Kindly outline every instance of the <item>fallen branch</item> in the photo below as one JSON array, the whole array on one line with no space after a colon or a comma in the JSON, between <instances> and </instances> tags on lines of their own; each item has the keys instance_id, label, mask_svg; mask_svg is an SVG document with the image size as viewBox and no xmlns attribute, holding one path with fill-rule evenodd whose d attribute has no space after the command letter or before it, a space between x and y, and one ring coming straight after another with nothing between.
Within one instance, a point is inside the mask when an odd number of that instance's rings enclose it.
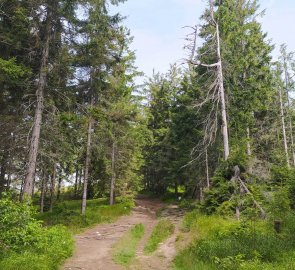
<instances>
[{"instance_id":1,"label":"fallen branch","mask_svg":"<svg viewBox=\"0 0 295 270\"><path fill-rule=\"evenodd\" d=\"M265 211L257 201L255 200L253 195L247 187L245 183L244 183L240 177L236 178L238 179L243 188L246 192L246 193L251 195L254 203L256 207L260 210L261 214L261 216L264 220L266 217L266 213Z\"/></svg>"},{"instance_id":2,"label":"fallen branch","mask_svg":"<svg viewBox=\"0 0 295 270\"><path fill-rule=\"evenodd\" d=\"M240 183L240 184L246 193L252 196L253 201L255 206L260 210L261 216L264 220L266 217L266 213L265 211L257 201L255 200L253 195L248 188L245 183L240 177L240 168L237 166L235 166L234 169L234 175L231 181L236 181L237 179Z\"/></svg>"}]
</instances>

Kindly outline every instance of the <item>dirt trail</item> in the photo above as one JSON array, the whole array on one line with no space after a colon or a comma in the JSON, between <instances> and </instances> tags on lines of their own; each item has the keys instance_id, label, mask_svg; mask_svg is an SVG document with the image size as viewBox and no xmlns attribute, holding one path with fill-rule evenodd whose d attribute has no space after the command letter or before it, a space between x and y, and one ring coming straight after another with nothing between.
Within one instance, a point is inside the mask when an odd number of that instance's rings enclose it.
<instances>
[{"instance_id":1,"label":"dirt trail","mask_svg":"<svg viewBox=\"0 0 295 270\"><path fill-rule=\"evenodd\" d=\"M129 269L151 269L164 270L169 269L169 265L175 254L175 242L177 231L175 232L173 236L160 246L159 250L152 256L147 256L143 255L144 246L148 238L157 222L156 212L164 206L164 204L158 200L142 199L136 200L136 206L130 215L119 218L114 224L102 224L90 229L83 233L76 236L76 247L74 256L67 261L61 269L68 270L121 270L126 268L113 263L111 253L113 245L121 238L128 229L136 224L142 223L145 227L145 234L139 245L137 252L137 258L134 264L129 267ZM177 225L179 222L180 216L167 208L163 212L163 216L171 219Z\"/></svg>"},{"instance_id":2,"label":"dirt trail","mask_svg":"<svg viewBox=\"0 0 295 270\"><path fill-rule=\"evenodd\" d=\"M175 256L177 252L176 248L176 244L177 236L179 232L180 222L185 214L183 210L174 205L171 205L166 207L162 210L160 214L160 218L166 218L172 221L175 226L175 230L172 236L162 243L160 245L156 252L150 255L144 255L143 250L146 242L148 238L151 233L153 228L148 228L145 236L143 240L142 246L139 247L135 261L128 269L135 270L165 270L172 269L171 263ZM155 220L153 225L157 224L157 220Z\"/></svg>"}]
</instances>

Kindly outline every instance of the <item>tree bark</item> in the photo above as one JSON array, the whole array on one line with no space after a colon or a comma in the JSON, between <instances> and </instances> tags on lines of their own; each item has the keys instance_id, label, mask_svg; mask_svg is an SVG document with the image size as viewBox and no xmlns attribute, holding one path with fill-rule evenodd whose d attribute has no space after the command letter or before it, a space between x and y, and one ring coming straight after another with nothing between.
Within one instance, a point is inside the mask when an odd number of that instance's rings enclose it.
<instances>
[{"instance_id":1,"label":"tree bark","mask_svg":"<svg viewBox=\"0 0 295 270\"><path fill-rule=\"evenodd\" d=\"M76 167L75 179L74 190L74 198L77 198L78 185L79 173L79 169L80 168Z\"/></svg>"},{"instance_id":2,"label":"tree bark","mask_svg":"<svg viewBox=\"0 0 295 270\"><path fill-rule=\"evenodd\" d=\"M220 36L219 25L217 21L215 20L214 15L214 1L210 0L211 16L212 20L214 23L216 28L217 54L217 71L218 83L219 91L221 106L222 128L223 141L224 149L224 159L227 160L229 156L230 152L229 143L228 126L226 108L225 92L224 87L224 83L223 70L221 54Z\"/></svg>"},{"instance_id":3,"label":"tree bark","mask_svg":"<svg viewBox=\"0 0 295 270\"><path fill-rule=\"evenodd\" d=\"M46 194L47 178L46 173L44 172L42 177L41 184L41 189L40 204L40 213L43 213L44 211L44 203Z\"/></svg>"},{"instance_id":4,"label":"tree bark","mask_svg":"<svg viewBox=\"0 0 295 270\"><path fill-rule=\"evenodd\" d=\"M293 166L295 167L295 157L294 144L293 127L291 113L290 114L291 107L289 95L289 79L287 63L286 57L284 57L284 64L285 82L285 88L287 101L288 115L289 124L290 134L291 149L292 155Z\"/></svg>"},{"instance_id":5,"label":"tree bark","mask_svg":"<svg viewBox=\"0 0 295 270\"><path fill-rule=\"evenodd\" d=\"M52 27L52 13L51 9L47 6L47 14L45 34L45 42L43 46L39 76L39 78L36 93L36 100L37 98L34 120L33 127L30 144L28 161L28 165L25 178L23 190L23 194L26 194L28 196L32 196L33 190L33 184L35 176L37 158L40 138L41 127L42 121L42 117L44 106L44 92L47 82L47 71L49 55L50 44Z\"/></svg>"},{"instance_id":6,"label":"tree bark","mask_svg":"<svg viewBox=\"0 0 295 270\"><path fill-rule=\"evenodd\" d=\"M209 171L208 156L208 149L206 149L205 154L206 171L206 180L207 188L210 189L210 182Z\"/></svg>"},{"instance_id":7,"label":"tree bark","mask_svg":"<svg viewBox=\"0 0 295 270\"><path fill-rule=\"evenodd\" d=\"M79 176L78 191L80 192L82 189L82 181L83 173L83 169L81 168L79 172Z\"/></svg>"},{"instance_id":8,"label":"tree bark","mask_svg":"<svg viewBox=\"0 0 295 270\"><path fill-rule=\"evenodd\" d=\"M289 157L288 148L286 132L285 121L284 107L283 102L282 90L280 89L279 88L279 93L280 107L281 119L282 127L283 139L284 145L285 157L288 168L290 166L289 161Z\"/></svg>"},{"instance_id":9,"label":"tree bark","mask_svg":"<svg viewBox=\"0 0 295 270\"><path fill-rule=\"evenodd\" d=\"M56 172L57 164L55 163L54 162L52 175L51 177L50 194L50 206L49 211L52 212L54 203L55 186L56 178Z\"/></svg>"},{"instance_id":10,"label":"tree bark","mask_svg":"<svg viewBox=\"0 0 295 270\"><path fill-rule=\"evenodd\" d=\"M116 179L115 168L115 150L116 146L115 141L114 139L112 146L112 175L111 179L110 196L110 205L113 205L114 203L114 197L115 183Z\"/></svg>"},{"instance_id":11,"label":"tree bark","mask_svg":"<svg viewBox=\"0 0 295 270\"><path fill-rule=\"evenodd\" d=\"M81 211L82 215L85 215L86 210L87 198L87 193L88 179L89 169L91 158L91 142L92 138L93 120L91 116L89 119L88 127L87 140L86 154L86 158L84 174L83 194L82 201L82 207ZM93 100L91 103L93 104Z\"/></svg>"},{"instance_id":12,"label":"tree bark","mask_svg":"<svg viewBox=\"0 0 295 270\"><path fill-rule=\"evenodd\" d=\"M247 127L247 155L250 156L252 155L252 153L250 141L251 140L250 133L250 129L251 128Z\"/></svg>"},{"instance_id":13,"label":"tree bark","mask_svg":"<svg viewBox=\"0 0 295 270\"><path fill-rule=\"evenodd\" d=\"M60 199L61 189L62 177L60 174L58 178L57 193L57 197L56 198L58 202Z\"/></svg>"},{"instance_id":14,"label":"tree bark","mask_svg":"<svg viewBox=\"0 0 295 270\"><path fill-rule=\"evenodd\" d=\"M1 165L0 174L0 194L4 191L6 180L5 176L6 174L6 165L4 160Z\"/></svg>"}]
</instances>

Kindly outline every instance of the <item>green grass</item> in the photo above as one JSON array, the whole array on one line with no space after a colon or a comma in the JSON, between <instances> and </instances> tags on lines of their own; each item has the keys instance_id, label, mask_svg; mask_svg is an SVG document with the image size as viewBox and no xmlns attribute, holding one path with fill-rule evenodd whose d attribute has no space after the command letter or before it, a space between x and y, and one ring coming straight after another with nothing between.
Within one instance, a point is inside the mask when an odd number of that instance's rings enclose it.
<instances>
[{"instance_id":1,"label":"green grass","mask_svg":"<svg viewBox=\"0 0 295 270\"><path fill-rule=\"evenodd\" d=\"M41 229L40 234L36 239L35 245L29 246L24 247L22 251L14 252L16 251L9 251L0 258L0 269L7 270L55 270L59 269L59 267L66 259L72 255L74 247L74 242L71 233L65 228L60 226L56 226L48 229L45 228Z\"/></svg>"},{"instance_id":2,"label":"green grass","mask_svg":"<svg viewBox=\"0 0 295 270\"><path fill-rule=\"evenodd\" d=\"M130 264L135 257L136 249L141 238L143 237L144 233L144 225L142 224L137 224L122 237L119 242L115 245L113 255L113 260L118 264L126 266Z\"/></svg>"},{"instance_id":3,"label":"green grass","mask_svg":"<svg viewBox=\"0 0 295 270\"><path fill-rule=\"evenodd\" d=\"M209 270L217 270L221 269L232 270L290 270L295 269L295 238L294 234L295 226L295 218L291 216L285 219L282 234L275 233L272 222L262 221L243 221L239 222L232 219L227 219L217 216L205 216L195 211L188 214L185 218L183 224L183 229L190 232L194 239L191 244L177 255L174 261L176 270L196 270L200 269Z\"/></svg>"},{"instance_id":4,"label":"green grass","mask_svg":"<svg viewBox=\"0 0 295 270\"><path fill-rule=\"evenodd\" d=\"M73 233L79 233L84 229L96 224L103 223L108 223L113 222L119 217L123 215L127 215L130 213L133 206L133 201L123 201L111 206L109 205L107 199L96 199L94 200L88 200L87 203L86 215L84 216L80 215L81 204L81 200L67 201L61 202L55 206L53 212L47 212L42 214L38 214L36 217L40 220L44 221L47 226L51 226L61 224L65 226L70 229Z\"/></svg>"},{"instance_id":5,"label":"green grass","mask_svg":"<svg viewBox=\"0 0 295 270\"><path fill-rule=\"evenodd\" d=\"M147 243L144 248L144 250L145 254L149 254L157 250L158 247L160 243L167 239L169 236L173 234L175 227L170 220L166 219L162 219L164 220L160 220L153 230L151 235L147 242Z\"/></svg>"}]
</instances>

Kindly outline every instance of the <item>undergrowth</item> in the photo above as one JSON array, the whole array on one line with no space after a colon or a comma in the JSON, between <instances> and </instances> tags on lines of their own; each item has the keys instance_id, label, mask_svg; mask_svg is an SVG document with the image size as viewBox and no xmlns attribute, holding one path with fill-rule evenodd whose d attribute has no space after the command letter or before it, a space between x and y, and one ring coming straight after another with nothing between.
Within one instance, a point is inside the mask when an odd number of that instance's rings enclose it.
<instances>
[{"instance_id":1,"label":"undergrowth","mask_svg":"<svg viewBox=\"0 0 295 270\"><path fill-rule=\"evenodd\" d=\"M284 218L282 232L277 234L274 230L272 222L257 220L239 222L233 219L225 219L219 216L205 216L194 210L185 217L183 225L183 229L190 232L195 239L189 247L179 253L174 262L176 270L217 270L219 269L230 270L290 270L295 269L295 238L294 234L295 226L295 217L291 214Z\"/></svg>"},{"instance_id":2,"label":"undergrowth","mask_svg":"<svg viewBox=\"0 0 295 270\"><path fill-rule=\"evenodd\" d=\"M117 263L121 265L125 265L126 266L130 264L134 258L135 257L136 249L141 238L143 237L144 233L144 225L142 224L137 224L123 236L114 248L113 256L113 260Z\"/></svg>"},{"instance_id":3,"label":"undergrowth","mask_svg":"<svg viewBox=\"0 0 295 270\"><path fill-rule=\"evenodd\" d=\"M80 232L84 229L96 224L103 223L109 223L114 221L120 216L129 214L134 205L132 200L118 200L117 204L110 206L106 199L97 199L93 200L87 200L87 208L86 215L84 216L80 214L81 200L67 201L61 202L57 204L52 212L47 212L42 214L38 214L37 218L43 221L47 226L58 225L63 225L70 229L74 233Z\"/></svg>"},{"instance_id":4,"label":"undergrowth","mask_svg":"<svg viewBox=\"0 0 295 270\"><path fill-rule=\"evenodd\" d=\"M29 204L16 202L6 198L0 201L0 269L11 270L49 270L58 269L62 262L72 254L73 248L73 240L72 235L66 227L60 225L49 228L43 227L41 222L33 218L33 209Z\"/></svg>"}]
</instances>

